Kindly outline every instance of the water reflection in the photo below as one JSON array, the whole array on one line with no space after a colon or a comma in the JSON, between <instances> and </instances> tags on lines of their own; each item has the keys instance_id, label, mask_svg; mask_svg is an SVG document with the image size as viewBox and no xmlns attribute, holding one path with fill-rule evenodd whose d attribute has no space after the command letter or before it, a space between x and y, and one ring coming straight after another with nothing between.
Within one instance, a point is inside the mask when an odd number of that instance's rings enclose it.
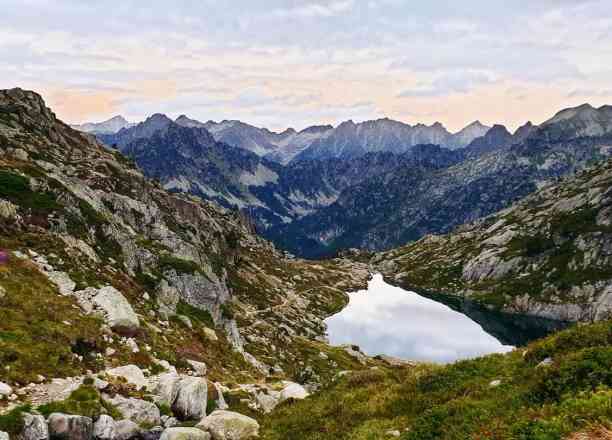
<instances>
[{"instance_id":1,"label":"water reflection","mask_svg":"<svg viewBox=\"0 0 612 440\"><path fill-rule=\"evenodd\" d=\"M405 359L438 362L450 362L460 359L471 358L490 353L511 351L512 347L504 345L487 333L475 322L466 316L442 304L414 293L385 283L381 275L377 273L369 283L367 290L350 293L350 304L339 313L326 320L329 340L333 345L348 344L356 344L366 353L370 355L384 354Z\"/></svg>"}]
</instances>

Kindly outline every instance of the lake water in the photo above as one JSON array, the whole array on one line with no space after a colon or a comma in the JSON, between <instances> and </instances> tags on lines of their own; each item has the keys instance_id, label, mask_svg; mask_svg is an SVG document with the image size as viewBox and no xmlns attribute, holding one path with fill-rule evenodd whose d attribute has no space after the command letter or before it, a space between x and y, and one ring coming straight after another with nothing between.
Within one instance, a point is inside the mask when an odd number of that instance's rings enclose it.
<instances>
[{"instance_id":1,"label":"lake water","mask_svg":"<svg viewBox=\"0 0 612 440\"><path fill-rule=\"evenodd\" d=\"M488 333L476 322L465 315L441 303L412 292L387 284L379 273L370 280L367 290L349 293L350 301L347 307L337 314L325 320L331 345L351 344L358 345L363 352L369 355L383 354L409 360L426 361L445 363L492 353L502 353L512 350L513 346L504 344Z\"/></svg>"}]
</instances>

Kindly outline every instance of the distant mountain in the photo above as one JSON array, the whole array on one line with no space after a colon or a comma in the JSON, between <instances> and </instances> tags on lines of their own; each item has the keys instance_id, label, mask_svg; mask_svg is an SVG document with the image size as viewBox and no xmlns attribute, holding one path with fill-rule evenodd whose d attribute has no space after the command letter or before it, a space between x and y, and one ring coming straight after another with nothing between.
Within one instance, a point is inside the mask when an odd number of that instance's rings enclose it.
<instances>
[{"instance_id":1,"label":"distant mountain","mask_svg":"<svg viewBox=\"0 0 612 440\"><path fill-rule=\"evenodd\" d=\"M96 136L106 144L110 146L114 145L121 149L131 142L141 139L147 139L151 137L160 130L165 130L169 125L174 124L172 120L166 116L158 113L151 116L144 121L128 128L123 128L116 133L112 134L101 134Z\"/></svg>"},{"instance_id":2,"label":"distant mountain","mask_svg":"<svg viewBox=\"0 0 612 440\"><path fill-rule=\"evenodd\" d=\"M86 123L78 125L72 125L71 127L77 130L84 132L95 134L112 134L117 132L123 128L128 128L136 124L128 122L123 116L116 116L112 118L102 122L96 123Z\"/></svg>"},{"instance_id":3,"label":"distant mountain","mask_svg":"<svg viewBox=\"0 0 612 440\"><path fill-rule=\"evenodd\" d=\"M527 123L511 134L502 124L489 128L476 121L453 136L440 124L412 126L387 119L361 123L345 122L336 127L322 126L276 133L236 121L210 122L204 123L182 116L173 121L163 115L154 115L142 123L112 135L99 135L108 145L115 145L136 160L148 175L157 177L167 189L194 193L227 206L247 210L263 234L280 246L300 255L312 257L331 254L338 249L353 247L381 250L414 240L428 233L446 232L458 225L495 212L533 191L545 182L573 172L612 153L608 124L608 108L595 109L581 108L564 110L540 126ZM458 145L485 131L462 148L451 149L432 144L410 144L424 139ZM590 132L604 135L585 137Z\"/></svg>"},{"instance_id":4,"label":"distant mountain","mask_svg":"<svg viewBox=\"0 0 612 440\"><path fill-rule=\"evenodd\" d=\"M452 149L463 148L476 138L484 135L490 128L476 121L454 134L450 133L439 122L429 126L418 124L413 126L386 118L358 123L347 121L335 128L330 125L321 125L308 127L298 132L291 128L279 133L250 125L240 121L230 120L219 122L210 121L203 123L183 115L176 119L177 124L190 127L203 127L209 130L216 140L236 147L245 149L285 165L293 160L302 160L358 157L370 152L384 151L401 154L417 144L435 144Z\"/></svg>"},{"instance_id":5,"label":"distant mountain","mask_svg":"<svg viewBox=\"0 0 612 440\"><path fill-rule=\"evenodd\" d=\"M353 247L374 250L387 249L419 238L429 233L445 233L457 226L498 211L532 192L545 183L575 172L596 161L610 157L612 153L612 117L609 113L609 107L603 107L594 112L582 107L559 112L565 117L555 117L535 129L528 124L518 131L516 139L526 136L522 142L514 143L515 137L501 126L492 128L472 146L457 152L465 154L463 160L444 168L434 169L407 167L399 167L386 174L367 179L345 190L333 204L286 225L279 225L266 231L266 235L292 252L310 257L333 254L334 250Z\"/></svg>"},{"instance_id":6,"label":"distant mountain","mask_svg":"<svg viewBox=\"0 0 612 440\"><path fill-rule=\"evenodd\" d=\"M471 142L465 148L466 155L469 157L476 157L486 153L505 148L513 144L514 138L512 134L502 125L497 124L492 127L482 136L475 139Z\"/></svg>"},{"instance_id":7,"label":"distant mountain","mask_svg":"<svg viewBox=\"0 0 612 440\"><path fill-rule=\"evenodd\" d=\"M377 120L355 123L351 120L342 123L326 136L315 139L310 146L297 155L295 160L325 159L338 158L352 158L361 156L369 152L375 152L386 151L400 154L408 151L411 147L421 144L428 144L445 145L452 135L439 123L428 126L421 124L413 126L386 118Z\"/></svg>"},{"instance_id":8,"label":"distant mountain","mask_svg":"<svg viewBox=\"0 0 612 440\"><path fill-rule=\"evenodd\" d=\"M452 136L452 140L449 144L448 147L452 149L462 148L468 145L475 139L485 135L491 127L484 125L479 121L477 120L468 125L458 132Z\"/></svg>"}]
</instances>

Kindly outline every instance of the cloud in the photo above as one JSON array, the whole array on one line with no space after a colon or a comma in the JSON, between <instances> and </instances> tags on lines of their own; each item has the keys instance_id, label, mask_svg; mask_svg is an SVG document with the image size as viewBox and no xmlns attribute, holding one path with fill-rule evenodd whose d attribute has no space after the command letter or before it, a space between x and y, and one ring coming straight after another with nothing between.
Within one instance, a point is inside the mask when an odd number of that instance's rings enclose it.
<instances>
[{"instance_id":1,"label":"cloud","mask_svg":"<svg viewBox=\"0 0 612 440\"><path fill-rule=\"evenodd\" d=\"M304 18L331 17L349 11L354 5L354 0L337 0L324 3L318 2L314 3L310 3L296 7L290 8L282 8L273 10L270 14L271 16L281 18Z\"/></svg>"},{"instance_id":2,"label":"cloud","mask_svg":"<svg viewBox=\"0 0 612 440\"><path fill-rule=\"evenodd\" d=\"M341 118L366 119L384 115L431 123L436 117L449 127L463 125L465 118L485 119L488 115L510 125L554 113L556 105L569 106L577 99L603 103L612 87L610 44L612 24L609 0L488 2L484 0L456 2L407 2L403 0L237 0L220 7L212 0L178 0L170 6L162 0L151 0L145 4L138 0L85 2L74 0L29 0L25 8L22 0L4 0L0 23L0 71L4 72L5 86L19 85L43 92L58 106L58 115L72 122L108 117L117 111L136 120L156 111L180 111L201 119L239 118L279 128L301 124L335 122ZM512 88L522 90L520 95L505 93ZM466 106L479 112L467 115ZM351 107L360 101L369 105ZM77 109L83 98L82 112Z\"/></svg>"},{"instance_id":3,"label":"cloud","mask_svg":"<svg viewBox=\"0 0 612 440\"><path fill-rule=\"evenodd\" d=\"M467 93L477 87L494 83L490 75L481 72L463 71L455 71L440 76L429 82L420 82L416 87L403 91L397 95L398 98L419 97L442 97L450 94L459 93Z\"/></svg>"}]
</instances>

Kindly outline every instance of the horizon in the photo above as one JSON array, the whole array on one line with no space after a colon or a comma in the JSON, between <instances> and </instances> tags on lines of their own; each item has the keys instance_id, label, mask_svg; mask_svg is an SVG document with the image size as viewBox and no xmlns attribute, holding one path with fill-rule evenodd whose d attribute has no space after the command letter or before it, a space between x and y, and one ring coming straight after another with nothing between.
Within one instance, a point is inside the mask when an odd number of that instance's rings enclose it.
<instances>
[{"instance_id":1,"label":"horizon","mask_svg":"<svg viewBox=\"0 0 612 440\"><path fill-rule=\"evenodd\" d=\"M155 112L140 120L131 120L118 113L104 120L92 121L84 121L80 123L70 123L71 125L76 126L88 124L98 124L107 122L115 118L122 118L130 124L140 124L155 115L162 115L175 122L180 118L183 117L202 123L211 123L220 124L226 122L240 122L261 129L265 129L278 134L288 130L293 130L298 133L309 128L316 126L330 126L335 129L341 124L345 122L352 122L356 124L367 122L382 120L389 120L413 126L424 125L428 127L439 124L451 134L457 134L462 130L474 124L480 124L491 128L495 125L504 125L508 131L512 133L522 126L527 124L540 125L551 119L560 112L568 109L586 106L597 109L601 107L609 106L609 104L603 104L600 106L594 106L587 102L575 106L561 109L560 108L542 121L536 122L528 120L513 129L501 123L485 124L481 121L477 119L456 130L449 129L444 123L437 121L430 124L425 124L417 121L411 124L407 122L386 117L372 119L358 120L348 119L337 124L325 123L317 123L301 128L297 128L290 126L283 129L272 129L262 126L258 126L249 122L236 119L231 119L215 120L211 119L207 120L200 120L189 115L183 113L177 116L171 116L171 114Z\"/></svg>"},{"instance_id":2,"label":"horizon","mask_svg":"<svg viewBox=\"0 0 612 440\"><path fill-rule=\"evenodd\" d=\"M611 101L612 23L609 4L603 0L515 2L472 0L458 4L439 1L428 4L405 5L401 0L264 0L257 2L238 1L218 9L211 0L199 2L181 1L169 8L159 0L152 3L100 1L94 5L65 0L29 0L26 9L21 1L5 0L0 43L1 65L10 88L16 86L39 91L61 119L72 124L106 120L119 113L130 121L139 121L156 112L176 118L180 113L201 121L239 120L280 133L290 127L299 130L309 126L388 118L412 125L439 122L454 133L477 119L489 127L499 122L512 131L527 121L540 124L560 110L588 102L597 107Z\"/></svg>"}]
</instances>

